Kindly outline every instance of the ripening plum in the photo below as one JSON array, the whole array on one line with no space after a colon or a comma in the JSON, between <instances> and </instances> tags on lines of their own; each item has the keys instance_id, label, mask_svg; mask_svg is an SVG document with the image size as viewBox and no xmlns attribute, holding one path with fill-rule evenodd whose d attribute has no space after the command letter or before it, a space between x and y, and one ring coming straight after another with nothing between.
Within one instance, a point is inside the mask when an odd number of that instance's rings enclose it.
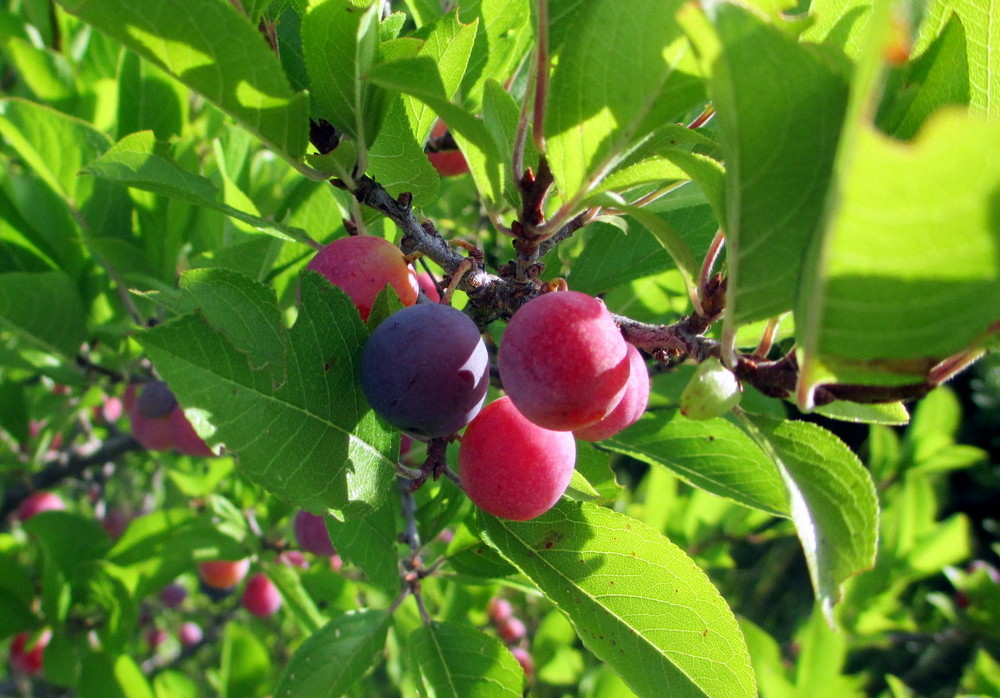
<instances>
[{"instance_id":1,"label":"ripening plum","mask_svg":"<svg viewBox=\"0 0 1000 698\"><path fill-rule=\"evenodd\" d=\"M503 397L491 403L470 423L463 436L458 455L459 475L462 488L477 507L496 516L513 520L526 520L534 518L549 510L565 492L574 469L576 453L575 440L571 432L548 430L530 421L518 411L509 397Z\"/></svg>"},{"instance_id":2,"label":"ripening plum","mask_svg":"<svg viewBox=\"0 0 1000 698\"><path fill-rule=\"evenodd\" d=\"M151 651L155 651L164 643L169 639L169 635L165 629L154 627L147 630L145 636L146 643Z\"/></svg>"},{"instance_id":3,"label":"ripening plum","mask_svg":"<svg viewBox=\"0 0 1000 698\"><path fill-rule=\"evenodd\" d=\"M610 314L601 301L578 291L548 292L528 302L513 315L503 335L499 352L499 372L504 388L519 411L532 422L547 429L563 431L576 430L596 422L611 412L621 399L630 373L627 345Z\"/></svg>"},{"instance_id":4,"label":"ripening plum","mask_svg":"<svg viewBox=\"0 0 1000 698\"><path fill-rule=\"evenodd\" d=\"M43 666L43 652L51 640L52 634L50 630L45 630L34 639L30 633L20 633L14 637L10 649L10 663L13 670L18 673L31 676L41 673Z\"/></svg>"},{"instance_id":5,"label":"ripening plum","mask_svg":"<svg viewBox=\"0 0 1000 698\"><path fill-rule=\"evenodd\" d=\"M304 510L299 510L295 516L293 526L296 540L301 549L320 556L327 557L334 555L335 551L330 538L325 520L322 516L312 514Z\"/></svg>"},{"instance_id":6,"label":"ripening plum","mask_svg":"<svg viewBox=\"0 0 1000 698\"><path fill-rule=\"evenodd\" d=\"M282 596L274 584L264 573L257 573L249 579L243 592L242 601L243 605L250 613L259 617L269 617L275 614L282 606Z\"/></svg>"},{"instance_id":7,"label":"ripening plum","mask_svg":"<svg viewBox=\"0 0 1000 698\"><path fill-rule=\"evenodd\" d=\"M208 445L196 432L179 405L172 412L169 418L175 449L182 454L198 457L210 457L215 455Z\"/></svg>"},{"instance_id":8,"label":"ripening plum","mask_svg":"<svg viewBox=\"0 0 1000 698\"><path fill-rule=\"evenodd\" d=\"M335 240L322 248L306 267L321 274L347 294L358 309L362 320L367 320L377 295L388 284L393 288L404 306L412 306L417 300L418 286L415 272L406 262L401 250L384 238L372 236L351 236Z\"/></svg>"},{"instance_id":9,"label":"ripening plum","mask_svg":"<svg viewBox=\"0 0 1000 698\"><path fill-rule=\"evenodd\" d=\"M151 381L137 389L135 385L129 385L126 391L126 399L134 437L147 450L162 451L171 449L174 444L173 429L170 423L170 415L178 403L166 383L159 381Z\"/></svg>"},{"instance_id":10,"label":"ripening plum","mask_svg":"<svg viewBox=\"0 0 1000 698\"><path fill-rule=\"evenodd\" d=\"M54 493L45 491L40 491L32 494L25 498L18 507L17 514L19 520L23 522L44 511L59 510L65 510L65 505L62 499Z\"/></svg>"},{"instance_id":11,"label":"ripening plum","mask_svg":"<svg viewBox=\"0 0 1000 698\"><path fill-rule=\"evenodd\" d=\"M680 413L692 420L708 420L723 415L739 403L742 395L740 383L734 374L715 357L710 357L699 364L693 376L685 388L679 400Z\"/></svg>"},{"instance_id":12,"label":"ripening plum","mask_svg":"<svg viewBox=\"0 0 1000 698\"><path fill-rule=\"evenodd\" d=\"M125 403L131 420L133 434L138 442L149 450L162 451L174 449L186 455L206 457L214 455L206 443L196 433L167 384L162 381L152 381L143 385L139 393L133 384L126 389Z\"/></svg>"},{"instance_id":13,"label":"ripening plum","mask_svg":"<svg viewBox=\"0 0 1000 698\"><path fill-rule=\"evenodd\" d=\"M186 621L181 626L179 630L179 640L183 646L188 647L198 644L203 638L203 630L199 624L191 621Z\"/></svg>"},{"instance_id":14,"label":"ripening plum","mask_svg":"<svg viewBox=\"0 0 1000 698\"><path fill-rule=\"evenodd\" d=\"M187 589L182 585L178 583L172 583L164 586L160 593L160 599L164 606L168 608L178 608L187 597Z\"/></svg>"},{"instance_id":15,"label":"ripening plum","mask_svg":"<svg viewBox=\"0 0 1000 698\"><path fill-rule=\"evenodd\" d=\"M487 606L487 614L491 621L496 624L504 621L513 616L513 609L512 604L507 600L499 597L495 597L490 599Z\"/></svg>"},{"instance_id":16,"label":"ripening plum","mask_svg":"<svg viewBox=\"0 0 1000 698\"><path fill-rule=\"evenodd\" d=\"M362 388L373 409L387 421L403 431L422 439L446 436L465 426L481 409L489 385L489 361L487 349L476 324L465 314L449 306L437 304L419 304L398 311L382 322L371 335L363 351L360 370Z\"/></svg>"},{"instance_id":17,"label":"ripening plum","mask_svg":"<svg viewBox=\"0 0 1000 698\"><path fill-rule=\"evenodd\" d=\"M427 157L441 177L449 177L463 174L469 171L469 166L462 152L453 147L448 149L434 150L427 152ZM440 139L449 131L446 122L438 120L433 127L431 134L431 139Z\"/></svg>"},{"instance_id":18,"label":"ripening plum","mask_svg":"<svg viewBox=\"0 0 1000 698\"><path fill-rule=\"evenodd\" d=\"M249 569L250 563L249 558L239 560L215 560L198 563L198 576L206 586L216 589L230 589L239 583L246 575Z\"/></svg>"},{"instance_id":19,"label":"ripening plum","mask_svg":"<svg viewBox=\"0 0 1000 698\"><path fill-rule=\"evenodd\" d=\"M425 272L419 272L417 275L418 286L431 301L436 303L440 302L441 298L440 292L438 290L433 279L429 273Z\"/></svg>"},{"instance_id":20,"label":"ripening plum","mask_svg":"<svg viewBox=\"0 0 1000 698\"><path fill-rule=\"evenodd\" d=\"M502 640L507 644L515 644L525 637L527 630L524 622L515 616L512 616L502 621L497 623L497 631Z\"/></svg>"},{"instance_id":21,"label":"ripening plum","mask_svg":"<svg viewBox=\"0 0 1000 698\"><path fill-rule=\"evenodd\" d=\"M641 354L631 343L627 345L630 367L630 375L623 397L615 408L606 416L595 423L574 431L574 435L581 440L595 442L614 436L638 420L647 408L650 391L650 383L646 366Z\"/></svg>"},{"instance_id":22,"label":"ripening plum","mask_svg":"<svg viewBox=\"0 0 1000 698\"><path fill-rule=\"evenodd\" d=\"M534 673L535 669L533 659L528 651L520 647L514 647L509 650L521 666L526 676L531 677Z\"/></svg>"}]
</instances>

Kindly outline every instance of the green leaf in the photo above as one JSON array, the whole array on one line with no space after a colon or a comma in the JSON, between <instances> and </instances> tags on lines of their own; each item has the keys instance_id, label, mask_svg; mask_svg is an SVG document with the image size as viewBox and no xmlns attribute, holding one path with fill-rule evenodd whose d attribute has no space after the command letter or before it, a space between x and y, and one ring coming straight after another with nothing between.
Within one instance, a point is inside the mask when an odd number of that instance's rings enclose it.
<instances>
[{"instance_id":1,"label":"green leaf","mask_svg":"<svg viewBox=\"0 0 1000 698\"><path fill-rule=\"evenodd\" d=\"M604 293L619 285L662 271L672 265L671 259L655 236L641 226L633 227L625 234L615 226L602 222L593 222L577 235L583 235L585 243L579 254L573 261L568 280L573 289L592 295Z\"/></svg>"},{"instance_id":2,"label":"green leaf","mask_svg":"<svg viewBox=\"0 0 1000 698\"><path fill-rule=\"evenodd\" d=\"M35 593L33 582L16 556L0 552L0 640L19 632L25 631L37 626L39 621L32 609Z\"/></svg>"},{"instance_id":3,"label":"green leaf","mask_svg":"<svg viewBox=\"0 0 1000 698\"><path fill-rule=\"evenodd\" d=\"M284 602L284 606L297 620L302 628L310 634L316 632L328 619L320 612L304 587L298 572L295 568L284 564L276 564L268 567L267 575L278 589Z\"/></svg>"},{"instance_id":4,"label":"green leaf","mask_svg":"<svg viewBox=\"0 0 1000 698\"><path fill-rule=\"evenodd\" d=\"M368 153L368 169L376 180L394 197L404 192L412 194L414 206L425 206L434 202L438 196L440 179L435 169L425 155L422 143L415 138L411 125L407 119L402 101L396 100L390 108L378 136ZM334 153L342 149L342 144Z\"/></svg>"},{"instance_id":5,"label":"green leaf","mask_svg":"<svg viewBox=\"0 0 1000 698\"><path fill-rule=\"evenodd\" d=\"M859 676L849 676L842 673L847 655L847 638L844 633L824 622L823 615L814 610L807 622L796 635L795 640L801 651L797 661L795 683L800 696L836 695L846 698L860 698L869 694L861 689L865 678Z\"/></svg>"},{"instance_id":6,"label":"green leaf","mask_svg":"<svg viewBox=\"0 0 1000 698\"><path fill-rule=\"evenodd\" d=\"M502 180L502 156L496 142L483 122L461 107L451 103L447 97L445 84L435 61L427 56L417 56L384 63L373 68L367 75L367 79L378 85L410 95L427 104L448 126L469 164L471 174L481 195L488 206L496 206L502 199L504 184Z\"/></svg>"},{"instance_id":7,"label":"green leaf","mask_svg":"<svg viewBox=\"0 0 1000 698\"><path fill-rule=\"evenodd\" d=\"M110 140L87 123L40 104L12 98L0 99L0 134L10 147L14 148L31 170L62 198L76 207L90 195L90 185L78 176L84 164L101 154L111 146Z\"/></svg>"},{"instance_id":8,"label":"green leaf","mask_svg":"<svg viewBox=\"0 0 1000 698\"><path fill-rule=\"evenodd\" d=\"M271 683L271 660L267 649L261 640L247 627L234 623L230 623L225 626L222 641L220 679L222 683L221 698L253 698L268 693Z\"/></svg>"},{"instance_id":9,"label":"green leaf","mask_svg":"<svg viewBox=\"0 0 1000 698\"><path fill-rule=\"evenodd\" d=\"M256 282L245 275L225 269L216 268L189 271L183 274L179 286L188 293L194 307L200 308L211 325L223 334L233 346L241 347L248 355L255 369L259 369L269 365L280 369L285 363L285 333L275 294L272 289Z\"/></svg>"},{"instance_id":10,"label":"green leaf","mask_svg":"<svg viewBox=\"0 0 1000 698\"><path fill-rule=\"evenodd\" d=\"M461 83L465 73L477 34L478 18L470 23L464 24L458 20L458 8L441 17L431 26L418 55L431 58L437 65L442 82L443 94L449 100L453 98ZM413 97L406 94L403 98L407 116L414 134L422 145L437 117L431 108Z\"/></svg>"},{"instance_id":11,"label":"green leaf","mask_svg":"<svg viewBox=\"0 0 1000 698\"><path fill-rule=\"evenodd\" d=\"M216 559L240 559L247 554L237 540L223 532L209 514L199 515L187 509L164 509L133 519L122 536L107 554L107 561L140 576L136 596L140 598L163 587L198 562Z\"/></svg>"},{"instance_id":12,"label":"green leaf","mask_svg":"<svg viewBox=\"0 0 1000 698\"><path fill-rule=\"evenodd\" d=\"M798 421L778 420L756 415L747 415L743 422L764 451L772 458L788 488L791 516L804 551L815 594L828 620L832 623L832 606L840 599L840 585L849 577L874 566L878 535L878 502L871 476L847 445L830 432L814 424Z\"/></svg>"},{"instance_id":13,"label":"green leaf","mask_svg":"<svg viewBox=\"0 0 1000 698\"><path fill-rule=\"evenodd\" d=\"M77 695L81 698L154 698L152 690L136 661L127 655L113 657L103 653L99 654L93 653L82 662L83 669Z\"/></svg>"},{"instance_id":14,"label":"green leaf","mask_svg":"<svg viewBox=\"0 0 1000 698\"><path fill-rule=\"evenodd\" d=\"M843 401L836 401L829 404L817 407L815 412L829 418L856 423L881 424L888 425L906 425L909 421L909 414L903 402L898 402L879 404L862 404Z\"/></svg>"},{"instance_id":15,"label":"green leaf","mask_svg":"<svg viewBox=\"0 0 1000 698\"><path fill-rule=\"evenodd\" d=\"M25 395L24 386L19 382L7 380L0 380L0 429L4 430L18 442L27 443L30 437L30 420Z\"/></svg>"},{"instance_id":16,"label":"green leaf","mask_svg":"<svg viewBox=\"0 0 1000 698\"><path fill-rule=\"evenodd\" d=\"M681 117L703 97L701 82L683 71L694 67L681 64L690 50L674 17L681 4L680 0L633 0L625 4L614 0L594 0L581 5L568 20L570 24L563 29L574 38L556 49L556 63L549 86L544 127L548 160L564 201L586 195L614 166L657 127Z\"/></svg>"},{"instance_id":17,"label":"green leaf","mask_svg":"<svg viewBox=\"0 0 1000 698\"><path fill-rule=\"evenodd\" d=\"M204 96L247 128L283 157L296 162L304 154L308 136L308 110L306 94L293 92L278 60L255 25L250 24L231 4L210 0L167 0L155 3L138 3L127 0L58 0L65 9L173 75L190 88Z\"/></svg>"},{"instance_id":18,"label":"green leaf","mask_svg":"<svg viewBox=\"0 0 1000 698\"><path fill-rule=\"evenodd\" d=\"M356 520L338 521L332 517L327 517L327 527L332 543L339 554L362 569L372 585L390 595L395 595L400 591L399 557L395 545L397 537L396 512L394 499L389 497L380 508L369 516Z\"/></svg>"},{"instance_id":19,"label":"green leaf","mask_svg":"<svg viewBox=\"0 0 1000 698\"><path fill-rule=\"evenodd\" d=\"M530 47L533 35L529 25L531 16L529 0L483 0L477 4L469 3L470 7L461 6L463 17L469 10L477 12L479 28L462 84L461 91L465 105L474 109L482 103L486 83L491 80L503 84L513 77L518 66Z\"/></svg>"},{"instance_id":20,"label":"green leaf","mask_svg":"<svg viewBox=\"0 0 1000 698\"><path fill-rule=\"evenodd\" d=\"M282 373L254 369L248 355L198 314L188 315L140 334L138 339L176 395L201 436L236 453L244 473L270 491L316 514L335 509L339 516L358 517L376 510L394 479L396 431L387 429L368 407L357 379L358 362L367 335L354 306L346 295L317 274L308 271L301 280L302 303L295 326L287 332L288 359Z\"/></svg>"},{"instance_id":21,"label":"green leaf","mask_svg":"<svg viewBox=\"0 0 1000 698\"><path fill-rule=\"evenodd\" d=\"M91 563L103 557L110 547L109 539L99 523L90 518L64 511L47 511L35 516L23 524L26 531L34 536L47 551L46 561L55 565L75 589L82 588L87 579L93 572Z\"/></svg>"},{"instance_id":22,"label":"green leaf","mask_svg":"<svg viewBox=\"0 0 1000 698\"><path fill-rule=\"evenodd\" d=\"M847 99L847 85L844 75L822 53L798 43L779 28L770 25L751 12L731 3L718 3L702 16L691 6L684 11L684 24L697 50L718 115L716 120L723 159L726 163L726 235L728 270L726 328L731 334L737 325L772 317L792 308L798 287L801 261L821 219Z\"/></svg>"},{"instance_id":23,"label":"green leaf","mask_svg":"<svg viewBox=\"0 0 1000 698\"><path fill-rule=\"evenodd\" d=\"M296 698L303 695L312 698L338 698L373 665L384 648L391 615L384 610L367 610L340 616L309 637L299 648L289 661L274 693L275 698Z\"/></svg>"},{"instance_id":24,"label":"green leaf","mask_svg":"<svg viewBox=\"0 0 1000 698\"><path fill-rule=\"evenodd\" d=\"M772 698L797 698L794 686L789 679L781 649L778 643L764 630L747 619L739 616L739 624L750 651L755 675L762 695Z\"/></svg>"},{"instance_id":25,"label":"green leaf","mask_svg":"<svg viewBox=\"0 0 1000 698\"><path fill-rule=\"evenodd\" d=\"M132 52L124 52L119 70L118 86L119 90L117 129L119 136L147 130L153 131L158 139L164 141L173 136L180 136L189 118L189 102L187 89L150 62L144 61Z\"/></svg>"},{"instance_id":26,"label":"green leaf","mask_svg":"<svg viewBox=\"0 0 1000 698\"><path fill-rule=\"evenodd\" d=\"M156 153L157 146L154 134L150 130L127 135L100 157L88 162L83 172L105 180L175 198L223 213L247 224L253 229L286 240L292 240L308 244L312 240L307 232L301 229L265 219L254 213L241 210L221 201L217 187L208 179L184 169L173 161Z\"/></svg>"},{"instance_id":27,"label":"green leaf","mask_svg":"<svg viewBox=\"0 0 1000 698\"><path fill-rule=\"evenodd\" d=\"M419 627L409 638L411 666L419 677L418 690L423 698L464 698L469 695L484 698L518 697L522 695L524 673L511 653L501 641L465 624L449 622L436 622Z\"/></svg>"},{"instance_id":28,"label":"green leaf","mask_svg":"<svg viewBox=\"0 0 1000 698\"><path fill-rule=\"evenodd\" d=\"M770 461L746 434L722 418L703 421L684 419L675 408L647 413L635 424L619 434L599 443L600 448L627 455L652 465L666 467L691 484L744 505L785 517L790 513L788 497L780 476Z\"/></svg>"},{"instance_id":29,"label":"green leaf","mask_svg":"<svg viewBox=\"0 0 1000 698\"><path fill-rule=\"evenodd\" d=\"M681 235L663 218L643 208L626 204L610 194L605 194L599 199L635 219L653 234L670 256L680 274L689 293L693 293L696 288L698 275L700 266L696 261L691 249Z\"/></svg>"},{"instance_id":30,"label":"green leaf","mask_svg":"<svg viewBox=\"0 0 1000 698\"><path fill-rule=\"evenodd\" d=\"M907 140L914 137L928 117L935 111L945 105L969 105L969 88L968 67L966 63L966 38L964 28L957 17L953 15L936 40L914 61L901 70L890 73L885 98L890 104L881 106L876 120L881 130L900 139Z\"/></svg>"},{"instance_id":31,"label":"green leaf","mask_svg":"<svg viewBox=\"0 0 1000 698\"><path fill-rule=\"evenodd\" d=\"M803 403L805 391L822 382L836 381L869 384L896 384L922 381L930 368L940 360L980 341L989 326L1000 318L1000 257L996 252L999 229L994 200L1000 185L1000 161L990 154L1000 148L1000 124L985 122L951 109L934 115L914 143L898 143L862 123L838 159L837 192L825 230L811 251L812 268L800 291L796 314L796 334L801 369L799 399Z\"/></svg>"},{"instance_id":32,"label":"green leaf","mask_svg":"<svg viewBox=\"0 0 1000 698\"><path fill-rule=\"evenodd\" d=\"M302 44L311 84L311 92L317 114L354 139L359 149L363 150L373 143L384 116L385 93L377 86L363 81L362 77L376 61L379 47L378 18L379 3L374 3L367 9L345 0L326 0L311 5L302 22Z\"/></svg>"},{"instance_id":33,"label":"green leaf","mask_svg":"<svg viewBox=\"0 0 1000 698\"><path fill-rule=\"evenodd\" d=\"M970 110L974 114L995 120L1000 116L1000 69L995 54L996 27L1000 24L1000 5L994 0L979 3L975 0L936 0L929 4L924 25L922 26L917 47L924 41L937 37L944 31L944 27L954 15L960 20L967 37L965 45L970 97Z\"/></svg>"},{"instance_id":34,"label":"green leaf","mask_svg":"<svg viewBox=\"0 0 1000 698\"><path fill-rule=\"evenodd\" d=\"M527 522L512 522L481 514L480 521L488 541L535 583L548 598L570 617L586 647L610 666L640 695L698 696L752 696L756 694L749 655L732 612L701 570L674 544L645 525L622 514L590 504L562 501L546 514Z\"/></svg>"}]
</instances>

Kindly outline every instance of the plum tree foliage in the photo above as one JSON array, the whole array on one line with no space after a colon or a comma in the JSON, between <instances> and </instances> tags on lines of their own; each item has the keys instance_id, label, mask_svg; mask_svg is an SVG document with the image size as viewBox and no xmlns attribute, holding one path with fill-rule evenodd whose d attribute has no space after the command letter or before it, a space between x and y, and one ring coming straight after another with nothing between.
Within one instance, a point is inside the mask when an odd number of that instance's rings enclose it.
<instances>
[{"instance_id":1,"label":"plum tree foliage","mask_svg":"<svg viewBox=\"0 0 1000 698\"><path fill-rule=\"evenodd\" d=\"M996 417L1000 304L1000 84L1000 64L989 29L1000 22L997 2L575 0L160 0L17 0L0 10L0 646L0 695L259 696L742 696L1000 693L996 515L947 494L965 480L977 483L976 502L1000 495L988 451L956 441ZM943 383L956 376L974 395L963 403ZM959 658L942 669L941 636Z\"/></svg>"}]
</instances>

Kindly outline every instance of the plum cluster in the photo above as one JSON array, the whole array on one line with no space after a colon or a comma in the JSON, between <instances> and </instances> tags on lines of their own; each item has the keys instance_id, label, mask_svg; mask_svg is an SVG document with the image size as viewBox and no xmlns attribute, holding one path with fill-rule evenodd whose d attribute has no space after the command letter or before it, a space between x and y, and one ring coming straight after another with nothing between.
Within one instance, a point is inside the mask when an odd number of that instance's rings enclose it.
<instances>
[{"instance_id":1,"label":"plum cluster","mask_svg":"<svg viewBox=\"0 0 1000 698\"><path fill-rule=\"evenodd\" d=\"M396 289L405 307L382 322L371 335L361 356L360 379L364 394L376 413L403 432L422 440L450 436L467 425L458 454L459 476L463 489L477 506L492 514L514 520L530 520L551 508L567 489L575 465L577 440L598 441L611 437L639 419L649 402L649 378L640 351L625 341L607 308L598 299L575 291L547 292L523 305L509 321L498 354L498 373L507 395L484 407L490 376L489 355L477 325L465 314L441 303L416 303L415 277L398 248L380 238L357 236L339 239L321 250L309 265L347 293L365 319L377 292L389 285Z\"/></svg>"},{"instance_id":2,"label":"plum cluster","mask_svg":"<svg viewBox=\"0 0 1000 698\"><path fill-rule=\"evenodd\" d=\"M512 654L521 666L527 677L532 677L535 669L532 656L524 645L527 641L527 628L523 621L515 615L512 604L506 599L499 597L492 597L488 603L487 608L487 614L498 635L508 647Z\"/></svg>"}]
</instances>

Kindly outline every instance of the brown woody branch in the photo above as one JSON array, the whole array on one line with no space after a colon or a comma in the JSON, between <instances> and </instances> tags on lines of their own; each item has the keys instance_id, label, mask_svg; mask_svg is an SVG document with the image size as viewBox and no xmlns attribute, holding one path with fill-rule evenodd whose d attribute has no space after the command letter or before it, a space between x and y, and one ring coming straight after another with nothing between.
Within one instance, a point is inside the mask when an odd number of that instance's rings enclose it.
<instances>
[{"instance_id":1,"label":"brown woody branch","mask_svg":"<svg viewBox=\"0 0 1000 698\"><path fill-rule=\"evenodd\" d=\"M18 508L22 501L36 491L52 488L64 479L78 476L91 467L100 466L113 461L128 452L144 448L129 434L117 434L102 442L97 450L82 453L73 451L63 454L47 463L43 469L32 476L28 481L13 485L5 493L0 508L0 528L10 514Z\"/></svg>"},{"instance_id":2,"label":"brown woody branch","mask_svg":"<svg viewBox=\"0 0 1000 698\"><path fill-rule=\"evenodd\" d=\"M518 260L501 268L497 276L486 271L481 256L465 257L443 238L431 222L418 220L411 206L411 197L405 193L396 199L372 178L365 176L359 179L355 190L351 192L360 203L379 211L395 223L403 233L401 247L406 254L418 252L430 257L444 269L448 278L468 268L470 257L475 262L458 282L458 287L469 295L468 312L482 329L495 319L507 319L522 305L543 291L537 279L542 267L536 259L591 220L589 211L577 216L552 237L540 241L531 239L534 226L541 223L541 203L551 184L551 173L542 168L538 176L528 173L521 182L524 205L521 214L529 224L514 222ZM625 339L668 368L687 360L700 362L710 356L720 356L720 343L703 335L721 314L725 304L726 280L720 273L707 280L701 290L704 315L695 313L669 325L653 325L617 315L613 316ZM799 369L793 353L774 361L763 360L750 354L737 356L735 372L740 380L775 398L787 398L794 394ZM839 399L859 403L880 403L914 399L924 396L935 386L930 380L919 383L896 386L876 386L841 384L821 386L816 390L815 405L823 405Z\"/></svg>"}]
</instances>

